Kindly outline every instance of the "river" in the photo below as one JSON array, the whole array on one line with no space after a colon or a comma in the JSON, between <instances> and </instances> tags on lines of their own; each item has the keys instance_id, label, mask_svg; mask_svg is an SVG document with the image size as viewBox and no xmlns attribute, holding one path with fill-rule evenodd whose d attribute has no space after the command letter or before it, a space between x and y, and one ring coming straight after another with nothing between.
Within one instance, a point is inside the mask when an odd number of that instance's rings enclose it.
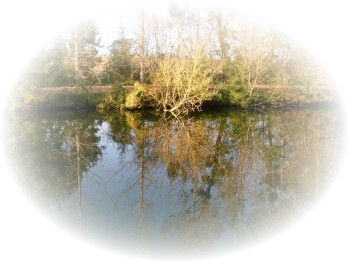
<instances>
[{"instance_id":1,"label":"river","mask_svg":"<svg viewBox=\"0 0 350 263\"><path fill-rule=\"evenodd\" d=\"M341 145L340 118L335 109L327 108L253 111L241 110L209 110L181 118L165 117L148 111L138 112L117 112L110 114L93 111L64 111L21 114L12 117L9 129L8 152L15 171L15 180L39 210L65 229L101 247L123 249L147 253L171 253L194 254L237 249L261 242L284 231L313 209L315 203L320 202L334 180Z\"/></svg>"}]
</instances>

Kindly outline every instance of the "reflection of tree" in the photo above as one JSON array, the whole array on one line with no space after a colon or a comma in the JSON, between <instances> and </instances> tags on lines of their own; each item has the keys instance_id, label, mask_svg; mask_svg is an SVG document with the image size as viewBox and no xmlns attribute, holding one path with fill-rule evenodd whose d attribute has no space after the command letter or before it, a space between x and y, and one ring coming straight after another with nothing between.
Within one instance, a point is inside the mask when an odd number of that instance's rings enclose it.
<instances>
[{"instance_id":1,"label":"reflection of tree","mask_svg":"<svg viewBox=\"0 0 350 263\"><path fill-rule=\"evenodd\" d=\"M242 235L248 235L251 228L258 232L270 220L275 223L276 216L281 216L282 211L286 219L300 205L304 203L310 188L309 182L315 183L319 172L314 172L319 164L320 153L317 139L324 130L317 119L310 118L310 114L290 111L266 115L262 113L247 113L232 114L228 117L210 118L175 119L159 121L149 129L148 134L152 142L149 161L155 160L165 166L169 177L173 182L182 181L178 196L181 207L176 206L176 213L164 224L164 233L178 233L181 237L179 243L185 246L190 245L183 240L197 245L203 241L208 245L213 238L212 234L218 235L223 227L224 222L231 222L232 226L240 230ZM308 124L308 128L299 123ZM305 160L305 151L309 153Z\"/></svg>"},{"instance_id":2,"label":"reflection of tree","mask_svg":"<svg viewBox=\"0 0 350 263\"><path fill-rule=\"evenodd\" d=\"M80 227L82 227L82 188L81 184L83 176L92 165L97 161L98 157L102 153L100 148L98 146L99 139L96 135L97 131L98 131L97 127L93 124L79 120L74 120L64 127L64 138L66 143L63 148L65 150L67 167L73 179L75 176L77 181L78 215Z\"/></svg>"},{"instance_id":3,"label":"reflection of tree","mask_svg":"<svg viewBox=\"0 0 350 263\"><path fill-rule=\"evenodd\" d=\"M237 158L236 149L239 140L232 140L232 134L236 126L231 124L229 119L225 117L215 117L206 119L193 118L189 119L182 119L176 118L159 122L150 129L150 136L153 142L151 154L156 161L165 166L168 176L174 184L178 184L179 188L178 197L178 204L175 204L173 215L165 223L163 231L166 236L175 233L179 234L178 244L185 247L203 245L209 245L215 236L219 236L222 230L225 218L222 208L222 198L234 196L239 201L239 193L242 187L237 177L232 175L236 169L234 162ZM237 211L237 206L233 205L230 209ZM234 202L228 202L228 206Z\"/></svg>"},{"instance_id":4,"label":"reflection of tree","mask_svg":"<svg viewBox=\"0 0 350 263\"><path fill-rule=\"evenodd\" d=\"M138 227L137 232L143 246L147 246L148 236L145 218L145 208L146 204L145 199L145 183L146 175L148 168L146 160L146 156L145 150L147 142L147 134L145 130L145 123L139 119L135 118L131 115L127 115L126 117L130 126L134 132L134 144L137 161L139 166L139 170L137 174L139 183L139 199L137 204L138 210Z\"/></svg>"},{"instance_id":5,"label":"reflection of tree","mask_svg":"<svg viewBox=\"0 0 350 263\"><path fill-rule=\"evenodd\" d=\"M134 153L132 161L127 162L123 167L121 171L125 168L134 171L126 181L123 190L119 195L119 199L126 200L130 196L137 199L134 204L137 209L137 235L142 247L148 246L149 237L147 228L148 224L147 219L150 213L147 213L150 208L146 199L146 190L149 189L153 181L152 178L152 172L148 165L150 157L148 152L149 142L147 131L147 121L140 117L141 113L131 114L129 111L116 116L109 116L110 120L110 128L109 137L116 142L117 142L121 151L121 154L125 154L127 150L126 146L132 146L133 152Z\"/></svg>"},{"instance_id":6,"label":"reflection of tree","mask_svg":"<svg viewBox=\"0 0 350 263\"><path fill-rule=\"evenodd\" d=\"M172 245L190 250L209 246L224 233L239 240L263 231L269 225L277 226L280 219L287 218L313 199L327 182L325 178L330 169L327 165L335 160L330 147L335 141L332 114L328 112L305 110L301 111L244 112L232 111L225 113L204 113L185 118L172 118L166 119L140 112L126 112L104 117L110 125L102 125L106 130L98 131L100 125L91 118L67 118L51 121L50 118L19 120L13 125L12 150L17 162L23 164L19 178L36 191L41 200L55 200L58 204L66 197L74 193L72 200L78 198L78 215L82 208L82 180L87 177L89 169L95 164L101 153L98 134L102 134L117 143L117 170L110 176L106 173L100 180L115 180L116 188L112 187L108 196L112 198L119 215L127 219L131 234L136 233L143 248L153 241L154 231L161 231L164 239Z\"/></svg>"},{"instance_id":7,"label":"reflection of tree","mask_svg":"<svg viewBox=\"0 0 350 263\"><path fill-rule=\"evenodd\" d=\"M218 212L219 207L210 205L211 192L211 188L214 184L214 180L210 174L209 161L211 154L212 141L207 141L210 134L210 127L203 122L192 119L184 119L177 118L167 121L163 121L151 131L155 141L153 149L166 169L171 180L176 181L178 177L183 185L183 189L179 194L180 202L180 206L170 220L167 220L163 228L164 235L170 234L172 231L179 232L184 236L179 240L178 245L185 246L201 245L210 243L207 236L208 232L215 233L220 231L212 231L221 225L215 223L212 226L212 219ZM211 231L202 231L205 229ZM190 241L183 243L183 241Z\"/></svg>"},{"instance_id":8,"label":"reflection of tree","mask_svg":"<svg viewBox=\"0 0 350 263\"><path fill-rule=\"evenodd\" d=\"M177 118L167 121L161 121L152 131L152 135L154 139L154 146L153 151L167 168L168 174L170 177L179 176L185 180L189 178L194 181L194 186L193 191L196 192L196 184L199 179L205 172L205 160L211 150L207 140L208 132L208 127L190 119L181 119Z\"/></svg>"},{"instance_id":9,"label":"reflection of tree","mask_svg":"<svg viewBox=\"0 0 350 263\"><path fill-rule=\"evenodd\" d=\"M144 198L145 192L144 194L145 188L144 190L145 184L145 175L146 169L144 147L144 140L141 135L141 142L139 143L140 147L139 149L138 156L140 163L140 192L139 205L138 203L139 209L139 217L138 228L138 232L144 243L147 241L148 237L145 220L145 202Z\"/></svg>"},{"instance_id":10,"label":"reflection of tree","mask_svg":"<svg viewBox=\"0 0 350 263\"><path fill-rule=\"evenodd\" d=\"M94 120L90 120L74 119L70 120L60 119L54 116L52 121L50 116L49 116L44 118L38 117L31 117L23 121L22 118L15 119L11 128L13 136L10 152L13 157L13 161L18 164L16 167L19 180L23 183L24 187L29 189L38 197L38 201L45 202L53 201L59 203L78 188L78 198L81 199L81 183L83 175L95 164L101 154L101 150L98 145L100 138L95 134L98 130L97 125Z\"/></svg>"},{"instance_id":11,"label":"reflection of tree","mask_svg":"<svg viewBox=\"0 0 350 263\"><path fill-rule=\"evenodd\" d=\"M131 128L126 118L126 114L115 114L111 115L106 115L105 118L109 123L110 124L110 128L109 137L114 141L118 143L123 149L125 152L125 146L128 145L132 144L132 139Z\"/></svg>"},{"instance_id":12,"label":"reflection of tree","mask_svg":"<svg viewBox=\"0 0 350 263\"><path fill-rule=\"evenodd\" d=\"M326 137L333 133L331 116L309 110L302 111L287 111L273 112L251 115L253 122L250 130L241 150L244 155L244 192L245 219L243 228L245 232L256 231L262 231L264 225L272 224L276 228L278 220L282 222L289 217L296 214L296 211L305 209L316 197L314 189L320 177L324 180L327 175L319 165L319 159L324 160L324 168L335 162L331 158L330 154L332 150L330 146L321 142L319 137ZM323 124L318 119L322 116Z\"/></svg>"}]
</instances>

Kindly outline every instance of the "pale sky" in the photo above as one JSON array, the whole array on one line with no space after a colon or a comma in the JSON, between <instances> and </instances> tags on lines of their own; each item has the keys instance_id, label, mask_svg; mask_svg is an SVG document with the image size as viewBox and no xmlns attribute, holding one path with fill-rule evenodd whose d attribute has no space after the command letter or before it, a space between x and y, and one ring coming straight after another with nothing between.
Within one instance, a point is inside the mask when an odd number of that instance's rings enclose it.
<instances>
[{"instance_id":1,"label":"pale sky","mask_svg":"<svg viewBox=\"0 0 350 263\"><path fill-rule=\"evenodd\" d=\"M196 7L212 9L219 8L224 5L224 1L216 0L218 1L178 1L164 0L158 1L154 0L148 1L142 1L132 0L125 4L121 4L118 8L106 9L104 12L95 14L94 17L100 30L101 40L103 44L110 44L112 40L116 39L119 30L122 26L126 29L126 33L130 33L135 27L137 23L137 18L142 9L146 15L161 17L168 16L169 8L172 4L187 7ZM237 3L233 7L234 0L229 6L230 9L240 8L242 5Z\"/></svg>"}]
</instances>

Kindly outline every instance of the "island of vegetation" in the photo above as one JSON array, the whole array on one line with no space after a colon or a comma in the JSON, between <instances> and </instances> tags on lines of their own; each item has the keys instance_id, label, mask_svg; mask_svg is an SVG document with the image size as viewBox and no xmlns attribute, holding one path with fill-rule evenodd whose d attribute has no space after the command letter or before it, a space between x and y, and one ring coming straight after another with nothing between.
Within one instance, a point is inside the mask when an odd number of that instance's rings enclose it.
<instances>
[{"instance_id":1,"label":"island of vegetation","mask_svg":"<svg viewBox=\"0 0 350 263\"><path fill-rule=\"evenodd\" d=\"M46 45L33 60L32 64L22 75L18 82L15 96L10 105L15 109L72 108L85 108L89 107L107 110L153 108L160 111L180 115L199 110L204 106L275 107L290 105L307 105L334 101L335 95L334 86L320 65L298 45L283 34L269 27L259 25L246 17L242 17L233 11L192 9L172 4L164 17L141 11L135 15L134 24L128 27L116 28L116 39L108 46L102 46L96 21L88 21L76 26L70 31Z\"/></svg>"}]
</instances>

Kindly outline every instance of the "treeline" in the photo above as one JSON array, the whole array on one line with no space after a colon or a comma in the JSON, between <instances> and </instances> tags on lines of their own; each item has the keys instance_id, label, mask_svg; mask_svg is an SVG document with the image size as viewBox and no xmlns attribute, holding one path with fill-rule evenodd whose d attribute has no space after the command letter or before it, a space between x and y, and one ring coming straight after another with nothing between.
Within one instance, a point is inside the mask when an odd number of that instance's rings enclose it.
<instances>
[{"instance_id":1,"label":"treeline","mask_svg":"<svg viewBox=\"0 0 350 263\"><path fill-rule=\"evenodd\" d=\"M110 85L119 86L132 85L136 82L153 87L151 92L147 92L148 99L158 108L163 110L186 111L199 108L202 102L215 97L219 101L226 96L241 102L250 102L257 87L283 88L294 87L304 90L310 90L318 86L330 86L330 81L319 65L298 46L284 35L271 28L259 25L245 17L241 17L233 11L221 10L212 10L171 5L164 17L141 11L134 17L135 25L131 28L116 28L116 38L109 47L102 47L99 35L99 30L94 21L88 21L75 27L68 33L59 37L43 49L34 60L33 64L23 75L19 85L25 89L66 86L88 87L95 85Z\"/></svg>"}]
</instances>

